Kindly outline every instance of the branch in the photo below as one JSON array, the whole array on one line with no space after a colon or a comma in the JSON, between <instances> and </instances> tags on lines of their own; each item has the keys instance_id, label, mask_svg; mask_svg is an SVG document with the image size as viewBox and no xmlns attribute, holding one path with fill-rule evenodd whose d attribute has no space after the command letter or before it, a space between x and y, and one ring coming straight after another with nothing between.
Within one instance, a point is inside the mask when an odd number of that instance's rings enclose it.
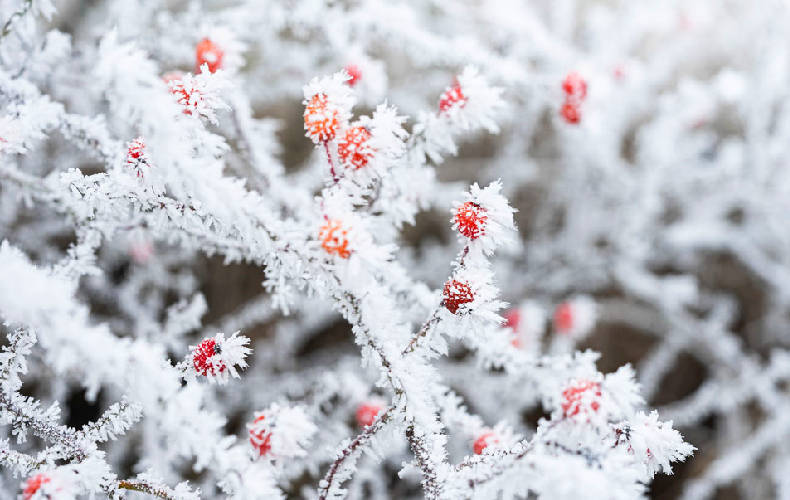
<instances>
[{"instance_id":1,"label":"branch","mask_svg":"<svg viewBox=\"0 0 790 500\"><path fill-rule=\"evenodd\" d=\"M338 471L347 458L360 451L360 447L368 443L378 431L382 430L390 419L395 408L394 406L390 406L387 410L378 416L376 421L371 425L367 427L348 445L338 454L338 456L332 464L321 482L319 500L326 500L333 485L333 481Z\"/></svg>"}]
</instances>

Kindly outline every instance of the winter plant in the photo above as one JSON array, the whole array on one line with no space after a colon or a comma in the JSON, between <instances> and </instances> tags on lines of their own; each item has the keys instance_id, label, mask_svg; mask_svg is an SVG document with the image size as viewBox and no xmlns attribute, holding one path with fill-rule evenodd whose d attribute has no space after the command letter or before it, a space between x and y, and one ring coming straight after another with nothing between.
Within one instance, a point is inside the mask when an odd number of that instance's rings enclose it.
<instances>
[{"instance_id":1,"label":"winter plant","mask_svg":"<svg viewBox=\"0 0 790 500\"><path fill-rule=\"evenodd\" d=\"M713 415L726 423L713 438L717 455L681 490L687 498L711 498L721 486L757 476L779 497L790 495L787 409L790 359L781 335L788 325L790 241L784 226L790 177L786 174L787 30L790 6L741 2L508 2L253 1L217 2L0 0L0 316L4 341L0 355L0 487L4 498L39 499L105 498L431 498L631 499L648 495L653 481L696 453L673 424L693 429ZM590 340L614 325L651 336L646 354L606 371ZM716 257L737 260L738 272L759 284L762 316L747 315L743 297L705 272ZM238 285L224 269L242 269L258 290L228 311L216 311L204 268L220 259L220 295L233 295ZM685 395L660 398L662 384L682 354L706 369L705 381ZM75 417L74 393L98 412L83 422ZM715 48L695 53L700 40Z\"/></svg>"}]
</instances>

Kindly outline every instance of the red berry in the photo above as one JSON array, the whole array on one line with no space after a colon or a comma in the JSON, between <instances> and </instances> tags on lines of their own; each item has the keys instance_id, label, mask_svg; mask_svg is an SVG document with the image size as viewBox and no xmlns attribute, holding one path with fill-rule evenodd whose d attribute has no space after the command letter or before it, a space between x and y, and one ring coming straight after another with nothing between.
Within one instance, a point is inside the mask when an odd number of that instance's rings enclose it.
<instances>
[{"instance_id":1,"label":"red berry","mask_svg":"<svg viewBox=\"0 0 790 500\"><path fill-rule=\"evenodd\" d=\"M473 445L474 453L480 456L488 446L499 442L494 432L487 432L482 434L475 440Z\"/></svg>"},{"instance_id":2,"label":"red berry","mask_svg":"<svg viewBox=\"0 0 790 500\"><path fill-rule=\"evenodd\" d=\"M24 490L23 491L23 500L30 500L39 490L43 485L50 482L52 480L44 474L37 474L26 481Z\"/></svg>"},{"instance_id":3,"label":"red berry","mask_svg":"<svg viewBox=\"0 0 790 500\"><path fill-rule=\"evenodd\" d=\"M472 202L466 202L456 210L454 221L457 226L458 231L464 236L474 240L484 234L487 219L486 210L476 203Z\"/></svg>"},{"instance_id":4,"label":"red berry","mask_svg":"<svg viewBox=\"0 0 790 500\"><path fill-rule=\"evenodd\" d=\"M561 111L561 115L568 123L573 124L579 124L581 116L579 108L577 104L568 100L562 105Z\"/></svg>"},{"instance_id":5,"label":"red berry","mask_svg":"<svg viewBox=\"0 0 790 500\"><path fill-rule=\"evenodd\" d=\"M474 296L468 283L453 279L445 283L443 290L443 304L451 313L456 314L460 306L474 301Z\"/></svg>"},{"instance_id":6,"label":"red berry","mask_svg":"<svg viewBox=\"0 0 790 500\"><path fill-rule=\"evenodd\" d=\"M378 414L381 412L382 408L380 405L373 403L366 403L359 406L356 412L356 421L360 427L366 427L373 424Z\"/></svg>"},{"instance_id":7,"label":"red berry","mask_svg":"<svg viewBox=\"0 0 790 500\"><path fill-rule=\"evenodd\" d=\"M145 144L142 139L138 137L128 144L126 160L126 165L130 168L135 169L137 177L143 177L143 172L141 167L144 165L149 166L145 154Z\"/></svg>"},{"instance_id":8,"label":"red berry","mask_svg":"<svg viewBox=\"0 0 790 500\"><path fill-rule=\"evenodd\" d=\"M504 326L512 330L511 334L512 336L511 341L511 345L517 348L521 347L521 340L518 331L518 327L521 320L520 313L518 309L512 309L507 311L504 316L506 321Z\"/></svg>"},{"instance_id":9,"label":"red berry","mask_svg":"<svg viewBox=\"0 0 790 500\"><path fill-rule=\"evenodd\" d=\"M221 350L212 337L204 340L194 348L192 355L192 359L194 368L197 373L203 376L214 375L218 373L222 373L226 368L225 364L221 360L217 361L210 359L215 355L219 354Z\"/></svg>"},{"instance_id":10,"label":"red berry","mask_svg":"<svg viewBox=\"0 0 790 500\"><path fill-rule=\"evenodd\" d=\"M565 78L562 83L563 90L568 98L573 99L579 102L585 99L587 94L587 83L578 72L570 72Z\"/></svg>"},{"instance_id":11,"label":"red berry","mask_svg":"<svg viewBox=\"0 0 790 500\"><path fill-rule=\"evenodd\" d=\"M575 323L574 321L573 308L571 304L567 302L563 302L555 309L554 316L554 324L556 329L559 333L568 334L573 328Z\"/></svg>"},{"instance_id":12,"label":"red berry","mask_svg":"<svg viewBox=\"0 0 790 500\"><path fill-rule=\"evenodd\" d=\"M520 313L518 309L511 309L506 312L504 316L506 321L504 326L517 331L521 318L520 317Z\"/></svg>"},{"instance_id":13,"label":"red berry","mask_svg":"<svg viewBox=\"0 0 790 500\"><path fill-rule=\"evenodd\" d=\"M328 98L324 93L320 93L313 96L307 104L304 113L304 120L305 128L312 139L317 142L324 142L334 139L340 127L339 116L339 112L329 106Z\"/></svg>"},{"instance_id":14,"label":"red berry","mask_svg":"<svg viewBox=\"0 0 790 500\"><path fill-rule=\"evenodd\" d=\"M576 416L582 409L582 400L585 394L594 394L594 398L600 398L602 394L599 382L594 382L587 380L582 380L564 390L562 394L563 400L562 405L563 415L566 417ZM598 401L593 400L589 407L594 411L598 411L600 405Z\"/></svg>"},{"instance_id":15,"label":"red berry","mask_svg":"<svg viewBox=\"0 0 790 500\"><path fill-rule=\"evenodd\" d=\"M209 71L212 73L216 72L221 66L224 53L213 41L207 38L205 38L196 45L196 73L200 73L200 68L203 64L207 64Z\"/></svg>"},{"instance_id":16,"label":"red berry","mask_svg":"<svg viewBox=\"0 0 790 500\"><path fill-rule=\"evenodd\" d=\"M334 219L326 222L321 228L319 234L319 238L321 241L321 245L324 250L331 255L336 255L341 258L346 259L350 257L351 252L348 248L349 242L347 238L348 230L344 229L341 221Z\"/></svg>"},{"instance_id":17,"label":"red berry","mask_svg":"<svg viewBox=\"0 0 790 500\"><path fill-rule=\"evenodd\" d=\"M260 457L265 455L271 450L271 433L264 429L259 429L254 426L249 430L250 442L253 448L257 450ZM254 424L257 424L265 420L265 415L260 415L254 420Z\"/></svg>"},{"instance_id":18,"label":"red berry","mask_svg":"<svg viewBox=\"0 0 790 500\"><path fill-rule=\"evenodd\" d=\"M370 132L365 127L359 126L355 126L348 129L345 133L343 138L338 145L338 153L344 164L352 166L357 169L361 168L367 165L368 161L373 155L373 150L369 147L367 143L371 136Z\"/></svg>"},{"instance_id":19,"label":"red berry","mask_svg":"<svg viewBox=\"0 0 790 500\"><path fill-rule=\"evenodd\" d=\"M350 64L345 67L345 71L350 75L350 79L345 82L351 87L355 86L362 77L362 73L358 66L353 64Z\"/></svg>"},{"instance_id":20,"label":"red berry","mask_svg":"<svg viewBox=\"0 0 790 500\"><path fill-rule=\"evenodd\" d=\"M453 86L444 91L440 97L439 104L440 112L446 112L455 105L462 107L467 103L467 99L459 83L457 81Z\"/></svg>"}]
</instances>

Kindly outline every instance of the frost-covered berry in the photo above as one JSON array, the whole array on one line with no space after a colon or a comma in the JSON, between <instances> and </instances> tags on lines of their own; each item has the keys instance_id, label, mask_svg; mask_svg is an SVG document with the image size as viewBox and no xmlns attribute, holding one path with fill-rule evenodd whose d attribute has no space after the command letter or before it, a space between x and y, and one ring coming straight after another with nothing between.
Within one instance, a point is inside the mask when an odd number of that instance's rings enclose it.
<instances>
[{"instance_id":1,"label":"frost-covered berry","mask_svg":"<svg viewBox=\"0 0 790 500\"><path fill-rule=\"evenodd\" d=\"M501 194L502 186L501 181L495 181L483 188L476 183L471 186L468 192L464 193L465 200L454 205L451 221L454 228L462 238L467 238L464 242L473 254L481 252L490 256L498 246L513 244L516 231L513 215L515 211L508 203L507 199Z\"/></svg>"},{"instance_id":2,"label":"frost-covered berry","mask_svg":"<svg viewBox=\"0 0 790 500\"><path fill-rule=\"evenodd\" d=\"M585 99L587 94L587 82L578 72L570 72L565 78L562 83L562 88L567 98L579 102Z\"/></svg>"},{"instance_id":3,"label":"frost-covered berry","mask_svg":"<svg viewBox=\"0 0 790 500\"><path fill-rule=\"evenodd\" d=\"M345 82L351 87L355 86L362 77L362 73L360 69L357 65L353 64L349 64L344 68L346 72L351 77Z\"/></svg>"},{"instance_id":4,"label":"frost-covered berry","mask_svg":"<svg viewBox=\"0 0 790 500\"><path fill-rule=\"evenodd\" d=\"M568 333L572 331L574 326L574 317L572 305L568 302L562 302L555 310L553 319L555 328L559 333Z\"/></svg>"},{"instance_id":5,"label":"frost-covered berry","mask_svg":"<svg viewBox=\"0 0 790 500\"><path fill-rule=\"evenodd\" d=\"M147 155L145 149L145 144L142 138L138 137L128 144L126 159L126 165L135 171L137 177L139 178L143 177L143 172L142 167L145 166L150 167Z\"/></svg>"},{"instance_id":6,"label":"frost-covered berry","mask_svg":"<svg viewBox=\"0 0 790 500\"><path fill-rule=\"evenodd\" d=\"M315 143L325 142L334 139L340 128L340 120L339 111L329 104L327 94L315 94L306 105L304 113L304 125L308 135Z\"/></svg>"},{"instance_id":7,"label":"frost-covered berry","mask_svg":"<svg viewBox=\"0 0 790 500\"><path fill-rule=\"evenodd\" d=\"M490 431L484 433L477 437L473 444L474 453L477 455L481 455L488 446L498 444L499 440L495 433Z\"/></svg>"},{"instance_id":8,"label":"frost-covered berry","mask_svg":"<svg viewBox=\"0 0 790 500\"><path fill-rule=\"evenodd\" d=\"M240 335L236 332L226 339L223 333L219 333L213 337L202 340L198 345L190 347L191 351L189 355L188 360L197 375L206 377L213 382L226 383L230 377L239 378L236 366L243 369L248 366L245 358L252 350L246 347L249 342L249 338Z\"/></svg>"},{"instance_id":9,"label":"frost-covered berry","mask_svg":"<svg viewBox=\"0 0 790 500\"><path fill-rule=\"evenodd\" d=\"M581 295L573 298L558 305L554 311L553 320L554 328L556 332L562 335L578 338L582 337L589 333L595 325L596 317L596 309L594 301L588 296Z\"/></svg>"},{"instance_id":10,"label":"frost-covered berry","mask_svg":"<svg viewBox=\"0 0 790 500\"><path fill-rule=\"evenodd\" d=\"M258 457L285 458L297 457L306 455L305 447L310 441L317 428L309 419L302 407L282 407L275 403L265 410L255 414L255 419L248 426L250 444Z\"/></svg>"},{"instance_id":11,"label":"frost-covered berry","mask_svg":"<svg viewBox=\"0 0 790 500\"><path fill-rule=\"evenodd\" d=\"M464 107L467 101L467 97L464 93L460 83L456 82L453 86L447 89L441 94L439 102L439 110L443 113L456 106L460 107Z\"/></svg>"},{"instance_id":12,"label":"frost-covered berry","mask_svg":"<svg viewBox=\"0 0 790 500\"><path fill-rule=\"evenodd\" d=\"M368 129L362 126L355 126L348 129L343 136L338 145L338 153L343 163L348 166L358 169L366 166L370 158L372 158L374 152L370 146L369 141L371 134Z\"/></svg>"},{"instance_id":13,"label":"frost-covered berry","mask_svg":"<svg viewBox=\"0 0 790 500\"><path fill-rule=\"evenodd\" d=\"M504 315L505 321L504 327L511 329L511 345L517 348L521 346L521 340L519 334L519 325L521 321L521 315L519 310L517 308L506 311Z\"/></svg>"},{"instance_id":14,"label":"frost-covered berry","mask_svg":"<svg viewBox=\"0 0 790 500\"><path fill-rule=\"evenodd\" d=\"M577 124L580 122L581 116L580 110L578 104L567 99L561 108L560 113L567 123L572 124Z\"/></svg>"},{"instance_id":15,"label":"frost-covered berry","mask_svg":"<svg viewBox=\"0 0 790 500\"><path fill-rule=\"evenodd\" d=\"M336 255L341 258L346 259L350 257L351 251L349 250L348 229L343 227L342 221L335 219L329 219L321 228L319 234L319 239L324 250L331 255Z\"/></svg>"},{"instance_id":16,"label":"frost-covered berry","mask_svg":"<svg viewBox=\"0 0 790 500\"><path fill-rule=\"evenodd\" d=\"M31 500L39 491L46 484L51 482L51 478L45 474L41 473L34 476L26 480L24 487L22 495L22 500Z\"/></svg>"},{"instance_id":17,"label":"frost-covered berry","mask_svg":"<svg viewBox=\"0 0 790 500\"><path fill-rule=\"evenodd\" d=\"M504 326L511 329L516 330L518 329L521 320L521 316L520 311L516 308L506 311L504 315L505 321Z\"/></svg>"},{"instance_id":18,"label":"frost-covered berry","mask_svg":"<svg viewBox=\"0 0 790 500\"><path fill-rule=\"evenodd\" d=\"M454 225L461 234L466 237L474 240L481 236L485 231L486 224L488 217L485 209L477 203L469 201L462 204L456 211L454 219Z\"/></svg>"},{"instance_id":19,"label":"frost-covered berry","mask_svg":"<svg viewBox=\"0 0 790 500\"><path fill-rule=\"evenodd\" d=\"M443 290L443 304L446 309L455 315L460 306L474 301L474 295L469 284L458 280L452 279L445 283Z\"/></svg>"},{"instance_id":20,"label":"frost-covered berry","mask_svg":"<svg viewBox=\"0 0 790 500\"><path fill-rule=\"evenodd\" d=\"M208 38L204 38L196 45L196 72L199 72L199 68L205 63L208 67L209 71L212 73L216 72L222 65L224 53L217 44Z\"/></svg>"},{"instance_id":21,"label":"frost-covered berry","mask_svg":"<svg viewBox=\"0 0 790 500\"><path fill-rule=\"evenodd\" d=\"M192 361L195 371L202 376L210 375L214 376L225 371L226 366L220 355L222 353L221 348L213 338L209 338L204 340L196 346L192 353Z\"/></svg>"},{"instance_id":22,"label":"frost-covered berry","mask_svg":"<svg viewBox=\"0 0 790 500\"><path fill-rule=\"evenodd\" d=\"M374 423L377 416L383 409L380 404L368 402L362 404L358 407L355 415L357 423L361 427L366 427L371 425Z\"/></svg>"},{"instance_id":23,"label":"frost-covered berry","mask_svg":"<svg viewBox=\"0 0 790 500\"><path fill-rule=\"evenodd\" d=\"M268 454L271 449L271 439L272 435L263 424L266 418L265 414L262 414L256 417L249 429L249 435L250 443L257 452L259 456L264 456Z\"/></svg>"},{"instance_id":24,"label":"frost-covered berry","mask_svg":"<svg viewBox=\"0 0 790 500\"><path fill-rule=\"evenodd\" d=\"M564 417L571 417L583 412L587 413L590 409L595 413L600 407L599 401L602 395L600 383L587 380L583 380L573 383L562 392L562 409Z\"/></svg>"}]
</instances>

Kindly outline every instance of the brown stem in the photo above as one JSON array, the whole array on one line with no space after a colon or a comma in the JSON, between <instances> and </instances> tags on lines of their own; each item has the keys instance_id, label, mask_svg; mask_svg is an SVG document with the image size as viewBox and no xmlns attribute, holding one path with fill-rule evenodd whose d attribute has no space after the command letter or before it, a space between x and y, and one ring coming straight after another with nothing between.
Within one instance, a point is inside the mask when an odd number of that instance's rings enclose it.
<instances>
[{"instance_id":1,"label":"brown stem","mask_svg":"<svg viewBox=\"0 0 790 500\"><path fill-rule=\"evenodd\" d=\"M372 438L374 434L381 430L390 418L395 407L391 405L387 410L378 416L376 421L371 425L367 427L347 446L342 450L341 454L332 464L324 477L325 487L321 489L319 496L319 500L326 500L336 474L343 462L364 444Z\"/></svg>"},{"instance_id":2,"label":"brown stem","mask_svg":"<svg viewBox=\"0 0 790 500\"><path fill-rule=\"evenodd\" d=\"M406 348L402 351L402 355L406 355L416 350L420 341L421 340L426 337L432 327L439 322L439 311L442 305L440 304L439 308L435 309L428 320L425 322L415 336L411 338ZM469 245L466 245L462 251L457 267L459 270L465 266L465 259L470 250Z\"/></svg>"},{"instance_id":3,"label":"brown stem","mask_svg":"<svg viewBox=\"0 0 790 500\"><path fill-rule=\"evenodd\" d=\"M330 172L332 176L334 183L337 183L339 179L336 173L334 163L331 152L329 146L329 140L323 142L327 157L330 168Z\"/></svg>"},{"instance_id":4,"label":"brown stem","mask_svg":"<svg viewBox=\"0 0 790 500\"><path fill-rule=\"evenodd\" d=\"M437 481L438 477L438 473L431 465L429 450L425 447L423 442L414 434L414 425L409 425L406 430L406 435L413 453L422 472L423 478L422 484L424 493L426 499L440 499L441 489L440 485Z\"/></svg>"},{"instance_id":5,"label":"brown stem","mask_svg":"<svg viewBox=\"0 0 790 500\"><path fill-rule=\"evenodd\" d=\"M167 500L175 500L175 498L167 492L160 488L158 488L142 481L129 479L119 481L118 488L134 491L145 493Z\"/></svg>"}]
</instances>

